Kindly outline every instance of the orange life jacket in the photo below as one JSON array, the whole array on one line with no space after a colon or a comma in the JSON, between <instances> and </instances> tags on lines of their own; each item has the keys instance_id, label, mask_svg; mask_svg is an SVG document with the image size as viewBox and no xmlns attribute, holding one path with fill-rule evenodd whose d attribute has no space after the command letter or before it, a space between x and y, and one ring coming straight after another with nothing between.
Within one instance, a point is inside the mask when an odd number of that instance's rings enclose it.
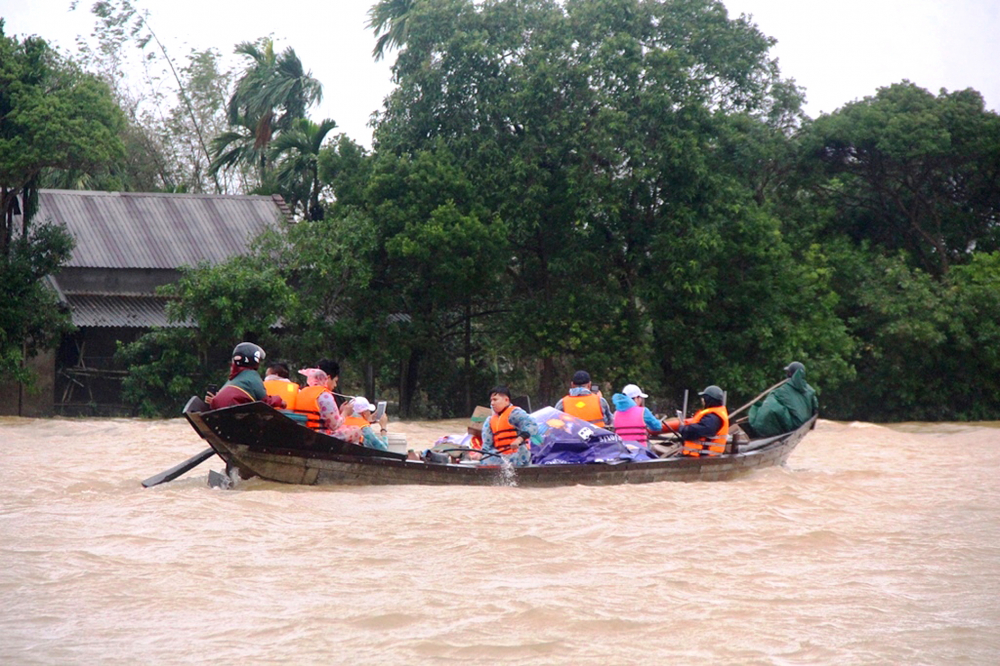
<instances>
[{"instance_id":1,"label":"orange life jacket","mask_svg":"<svg viewBox=\"0 0 1000 666\"><path fill-rule=\"evenodd\" d=\"M600 397L594 394L575 396L567 395L562 398L563 411L568 414L587 421L601 428L606 427L603 418L603 413L600 402Z\"/></svg>"},{"instance_id":2,"label":"orange life jacket","mask_svg":"<svg viewBox=\"0 0 1000 666\"><path fill-rule=\"evenodd\" d=\"M277 380L269 380L264 382L265 389L268 395L276 396L283 399L288 410L294 410L297 396L300 390L299 386L296 382Z\"/></svg>"},{"instance_id":3,"label":"orange life jacket","mask_svg":"<svg viewBox=\"0 0 1000 666\"><path fill-rule=\"evenodd\" d=\"M692 456L717 456L725 453L726 446L729 429L729 421L728 412L725 406L717 406L704 408L693 416L689 423L698 423L706 414L715 414L721 419L722 424L716 435L711 438L701 438L691 441L684 440L682 454Z\"/></svg>"},{"instance_id":4,"label":"orange life jacket","mask_svg":"<svg viewBox=\"0 0 1000 666\"><path fill-rule=\"evenodd\" d=\"M305 415L307 419L306 425L310 428L316 430L321 429L320 412L318 404L318 399L321 394L330 392L326 386L308 386L298 391L296 399L296 406L293 412Z\"/></svg>"},{"instance_id":5,"label":"orange life jacket","mask_svg":"<svg viewBox=\"0 0 1000 666\"><path fill-rule=\"evenodd\" d=\"M509 423L509 417L513 409L513 405L509 405L498 415L494 413L490 418L490 427L493 438L493 444L499 454L508 455L517 451L518 447L514 446L513 442L518 436L516 429Z\"/></svg>"},{"instance_id":6,"label":"orange life jacket","mask_svg":"<svg viewBox=\"0 0 1000 666\"><path fill-rule=\"evenodd\" d=\"M354 426L359 428L363 428L371 425L371 423L365 418L361 416L357 416L352 414L352 415L345 418L345 425L350 426Z\"/></svg>"}]
</instances>

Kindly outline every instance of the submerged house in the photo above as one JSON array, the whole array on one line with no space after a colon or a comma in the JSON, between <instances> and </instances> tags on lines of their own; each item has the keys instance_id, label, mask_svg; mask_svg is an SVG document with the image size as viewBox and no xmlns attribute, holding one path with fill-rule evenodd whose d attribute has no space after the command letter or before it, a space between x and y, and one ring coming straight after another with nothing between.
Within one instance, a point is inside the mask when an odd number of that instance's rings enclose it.
<instances>
[{"instance_id":1,"label":"submerged house","mask_svg":"<svg viewBox=\"0 0 1000 666\"><path fill-rule=\"evenodd\" d=\"M69 262L48 281L70 313L76 332L65 337L59 348L30 361L37 375L39 392L31 393L17 383L0 384L0 414L28 416L94 414L111 415L128 413L119 397L125 369L116 366L113 358L119 342L132 342L155 326L168 326L165 310L167 299L156 295L156 287L178 280L180 267L220 263L247 252L249 242L265 230L288 222L289 212L280 196L249 196L41 190L34 223L49 222L64 225L77 242Z\"/></svg>"}]
</instances>

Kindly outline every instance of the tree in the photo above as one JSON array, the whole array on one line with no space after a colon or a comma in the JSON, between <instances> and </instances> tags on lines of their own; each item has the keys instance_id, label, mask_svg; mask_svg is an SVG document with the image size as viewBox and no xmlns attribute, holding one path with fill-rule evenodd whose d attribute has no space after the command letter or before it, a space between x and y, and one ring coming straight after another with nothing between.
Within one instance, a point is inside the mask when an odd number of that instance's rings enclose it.
<instances>
[{"instance_id":1,"label":"tree","mask_svg":"<svg viewBox=\"0 0 1000 666\"><path fill-rule=\"evenodd\" d=\"M207 380L220 381L235 340L257 341L273 353L275 337L272 332L286 312L294 308L295 298L280 272L262 258L238 257L217 266L206 265L186 269L177 283L160 287L160 294L173 298L167 307L168 320L177 327L156 329L119 349L118 358L129 371L123 382L123 398L140 414L146 416L173 415L193 393L198 393Z\"/></svg>"},{"instance_id":2,"label":"tree","mask_svg":"<svg viewBox=\"0 0 1000 666\"><path fill-rule=\"evenodd\" d=\"M400 48L406 43L407 29L407 17L417 3L417 0L381 0L370 9L368 26L377 34L376 44L373 50L373 58L377 61L383 58L387 49L394 48Z\"/></svg>"},{"instance_id":3,"label":"tree","mask_svg":"<svg viewBox=\"0 0 1000 666\"><path fill-rule=\"evenodd\" d=\"M23 359L51 346L70 325L68 316L57 307L55 295L41 283L44 277L55 272L69 257L73 242L65 230L47 224L33 225L38 189L47 172L56 169L87 171L97 169L121 155L122 147L117 135L123 120L106 86L65 60L35 36L22 40L4 35L4 22L0 18L0 284L3 291L0 308L0 373L19 381L30 381L30 375L23 367Z\"/></svg>"},{"instance_id":4,"label":"tree","mask_svg":"<svg viewBox=\"0 0 1000 666\"><path fill-rule=\"evenodd\" d=\"M707 374L727 367L732 389L753 391L765 365L781 367L776 357L803 348L830 359L829 368L845 368L836 358L850 343L834 314L823 264L799 270L778 221L761 209L780 181L779 165L800 114L801 92L782 78L768 51L773 43L745 18L730 18L721 3L708 0L592 0L477 3L465 0L432 3L381 3L382 19L405 18L405 48L400 49L392 72L399 85L376 120L376 164L383 155L413 156L443 141L486 209L506 224L508 253L504 282L510 288L492 325L502 331L486 354L513 359L504 375L541 378L535 389L542 399L553 399L573 366L583 365L611 382L641 381L671 391L711 382ZM772 296L758 314L753 307L774 289L796 290L804 287L821 310L814 318L802 316L806 301ZM703 333L706 322L725 327L728 352ZM737 170L725 152L753 142ZM809 341L806 331L839 341L825 349ZM379 190L382 202L407 195Z\"/></svg>"},{"instance_id":5,"label":"tree","mask_svg":"<svg viewBox=\"0 0 1000 666\"><path fill-rule=\"evenodd\" d=\"M304 118L306 110L312 103L320 101L322 94L322 85L308 73L291 47L275 55L273 41L267 37L254 42L244 42L237 45L235 52L250 60L236 84L228 105L229 126L246 129L248 134L239 133L214 142L214 159L210 170L214 173L227 166L231 166L238 155L239 159L254 159L259 182L265 182L270 169L267 148L276 134L291 127L295 120ZM237 153L230 152L233 158L219 159L234 142L241 146ZM252 137L252 150L248 143Z\"/></svg>"},{"instance_id":6,"label":"tree","mask_svg":"<svg viewBox=\"0 0 1000 666\"><path fill-rule=\"evenodd\" d=\"M20 235L27 237L31 219L35 211L35 199L41 176L48 169L74 169L83 171L98 168L122 154L122 145L117 136L123 119L106 86L94 78L82 73L71 63L63 59L38 37L28 37L22 41L5 36L0 20L0 215L2 219L0 230L0 256L7 257L16 231L13 218L17 209L23 214Z\"/></svg>"},{"instance_id":7,"label":"tree","mask_svg":"<svg viewBox=\"0 0 1000 666\"><path fill-rule=\"evenodd\" d=\"M257 147L256 123L245 117L240 117L234 120L230 117L228 128L215 136L211 141L212 159L208 170L217 174L223 173L240 174L244 193L265 187L268 182L268 175L266 150Z\"/></svg>"},{"instance_id":8,"label":"tree","mask_svg":"<svg viewBox=\"0 0 1000 666\"><path fill-rule=\"evenodd\" d=\"M305 218L316 221L323 218L324 212L320 200L322 185L319 176L319 157L327 136L336 126L335 120L326 119L317 124L307 119L297 119L289 128L272 141L269 149L275 168L275 180L278 187L283 194L293 213L301 202Z\"/></svg>"},{"instance_id":9,"label":"tree","mask_svg":"<svg viewBox=\"0 0 1000 666\"><path fill-rule=\"evenodd\" d=\"M868 239L891 252L904 250L914 264L935 275L944 275L952 265L968 263L974 251L1000 250L1000 233L995 222L1000 212L1000 115L986 110L981 95L973 89L935 95L906 81L882 88L873 96L848 104L832 114L820 118L806 128L802 137L803 165L813 175L811 191L837 208L829 232L845 233L857 241Z\"/></svg>"},{"instance_id":10,"label":"tree","mask_svg":"<svg viewBox=\"0 0 1000 666\"><path fill-rule=\"evenodd\" d=\"M82 184L94 189L153 191L233 192L238 186L240 172L234 172L232 181L210 171L209 139L223 130L226 123L225 108L233 75L219 69L220 55L215 49L192 50L183 61L172 58L150 24L148 11L142 10L136 0L101 0L90 7L96 25L89 39L77 37L81 62L110 86L116 100L125 113L128 123L123 139L129 147L125 160L110 166L108 173Z\"/></svg>"},{"instance_id":11,"label":"tree","mask_svg":"<svg viewBox=\"0 0 1000 666\"><path fill-rule=\"evenodd\" d=\"M385 155L375 163L366 196L382 250L375 258L373 282L386 295L374 311L406 316L406 335L395 341L400 363L400 408L408 415L415 407L414 398L422 388L438 395L436 402L448 413L471 411L475 358L474 323L505 308L506 289L503 277L507 231L504 222L485 209L472 181L442 141L411 156ZM453 360L462 357L460 366Z\"/></svg>"},{"instance_id":12,"label":"tree","mask_svg":"<svg viewBox=\"0 0 1000 666\"><path fill-rule=\"evenodd\" d=\"M44 282L45 277L57 271L59 266L69 259L74 241L63 228L44 223L31 226L27 236L19 236L9 246L7 255L0 260L0 372L8 379L29 384L33 381L32 375L23 364L24 360L58 344L62 336L73 328L67 311L59 305L56 295Z\"/></svg>"}]
</instances>

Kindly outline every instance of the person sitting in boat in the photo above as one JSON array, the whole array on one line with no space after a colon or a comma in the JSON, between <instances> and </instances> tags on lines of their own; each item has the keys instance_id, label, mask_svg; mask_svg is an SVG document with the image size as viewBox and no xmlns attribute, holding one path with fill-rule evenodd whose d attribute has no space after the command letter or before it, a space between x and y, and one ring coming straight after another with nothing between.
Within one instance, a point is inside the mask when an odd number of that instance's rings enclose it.
<instances>
[{"instance_id":1,"label":"person sitting in boat","mask_svg":"<svg viewBox=\"0 0 1000 666\"><path fill-rule=\"evenodd\" d=\"M284 401L288 410L294 410L300 386L289 378L289 370L287 365L283 363L277 362L269 365L263 382L266 391L269 396L278 396Z\"/></svg>"},{"instance_id":2,"label":"person sitting in boat","mask_svg":"<svg viewBox=\"0 0 1000 666\"><path fill-rule=\"evenodd\" d=\"M663 428L661 423L643 403L648 396L636 384L629 384L622 388L622 393L615 393L612 397L612 401L615 407L614 420L614 430L622 440L636 443L644 447L648 447L648 432L661 432Z\"/></svg>"},{"instance_id":3,"label":"person sitting in boat","mask_svg":"<svg viewBox=\"0 0 1000 666\"><path fill-rule=\"evenodd\" d=\"M249 342L242 342L233 349L229 379L218 392L206 396L206 402L213 410L256 401L262 401L274 407L283 408L286 404L280 397L268 395L258 371L260 364L266 357L264 350L257 345Z\"/></svg>"},{"instance_id":4,"label":"person sitting in boat","mask_svg":"<svg viewBox=\"0 0 1000 666\"><path fill-rule=\"evenodd\" d=\"M799 362L793 362L784 368L788 381L770 393L762 403L753 405L750 409L748 417L749 426L757 437L767 437L774 436L795 430L819 412L816 391L806 382L804 365Z\"/></svg>"},{"instance_id":5,"label":"person sitting in boat","mask_svg":"<svg viewBox=\"0 0 1000 666\"><path fill-rule=\"evenodd\" d=\"M612 422L610 408L606 400L601 396L599 391L592 391L591 377L587 371L579 370L573 376L571 386L567 395L558 401L554 407L555 409L590 422L599 427L603 428Z\"/></svg>"},{"instance_id":6,"label":"person sitting in boat","mask_svg":"<svg viewBox=\"0 0 1000 666\"><path fill-rule=\"evenodd\" d=\"M702 398L703 408L682 424L676 419L664 420L664 425L670 430L679 434L683 441L682 455L706 457L721 455L725 453L729 429L728 411L724 405L725 395L720 387L711 384L698 394Z\"/></svg>"},{"instance_id":7,"label":"person sitting in boat","mask_svg":"<svg viewBox=\"0 0 1000 666\"><path fill-rule=\"evenodd\" d=\"M490 391L490 402L492 413L489 419L485 421L482 434L482 450L484 454L480 464L497 465L502 461L518 466L531 465L530 441L532 437L537 435L538 427L534 419L522 409L511 404L511 394L506 386L497 386Z\"/></svg>"},{"instance_id":8,"label":"person sitting in boat","mask_svg":"<svg viewBox=\"0 0 1000 666\"><path fill-rule=\"evenodd\" d=\"M346 417L345 422L346 426L360 428L362 435L362 444L366 447L386 451L388 447L387 427L388 417L384 412L377 422L380 428L380 433L376 435L372 426L376 422L374 418L375 406L364 397L357 397L350 403L351 407L350 415Z\"/></svg>"},{"instance_id":9,"label":"person sitting in boat","mask_svg":"<svg viewBox=\"0 0 1000 666\"><path fill-rule=\"evenodd\" d=\"M268 366L265 374L264 381L278 381L291 382L290 375L290 370L287 364L280 362L274 362Z\"/></svg>"},{"instance_id":10,"label":"person sitting in boat","mask_svg":"<svg viewBox=\"0 0 1000 666\"><path fill-rule=\"evenodd\" d=\"M339 363L325 359L318 364L323 367L300 369L299 373L307 378L307 386L299 391L296 401L295 412L306 416L307 427L352 443L361 444L362 434L360 428L345 426L344 417L334 398L333 390L339 382Z\"/></svg>"}]
</instances>

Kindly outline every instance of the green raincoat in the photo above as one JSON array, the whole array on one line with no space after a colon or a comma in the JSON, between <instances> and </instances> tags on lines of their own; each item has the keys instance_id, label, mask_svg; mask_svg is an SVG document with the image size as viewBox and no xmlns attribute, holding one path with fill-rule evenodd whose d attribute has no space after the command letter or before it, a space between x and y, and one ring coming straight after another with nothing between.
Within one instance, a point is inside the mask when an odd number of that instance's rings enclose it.
<instances>
[{"instance_id":1,"label":"green raincoat","mask_svg":"<svg viewBox=\"0 0 1000 666\"><path fill-rule=\"evenodd\" d=\"M799 368L788 382L769 394L763 402L751 406L749 414L749 424L757 436L768 437L792 431L800 426L818 412L818 401L815 390L805 381L805 370Z\"/></svg>"}]
</instances>

